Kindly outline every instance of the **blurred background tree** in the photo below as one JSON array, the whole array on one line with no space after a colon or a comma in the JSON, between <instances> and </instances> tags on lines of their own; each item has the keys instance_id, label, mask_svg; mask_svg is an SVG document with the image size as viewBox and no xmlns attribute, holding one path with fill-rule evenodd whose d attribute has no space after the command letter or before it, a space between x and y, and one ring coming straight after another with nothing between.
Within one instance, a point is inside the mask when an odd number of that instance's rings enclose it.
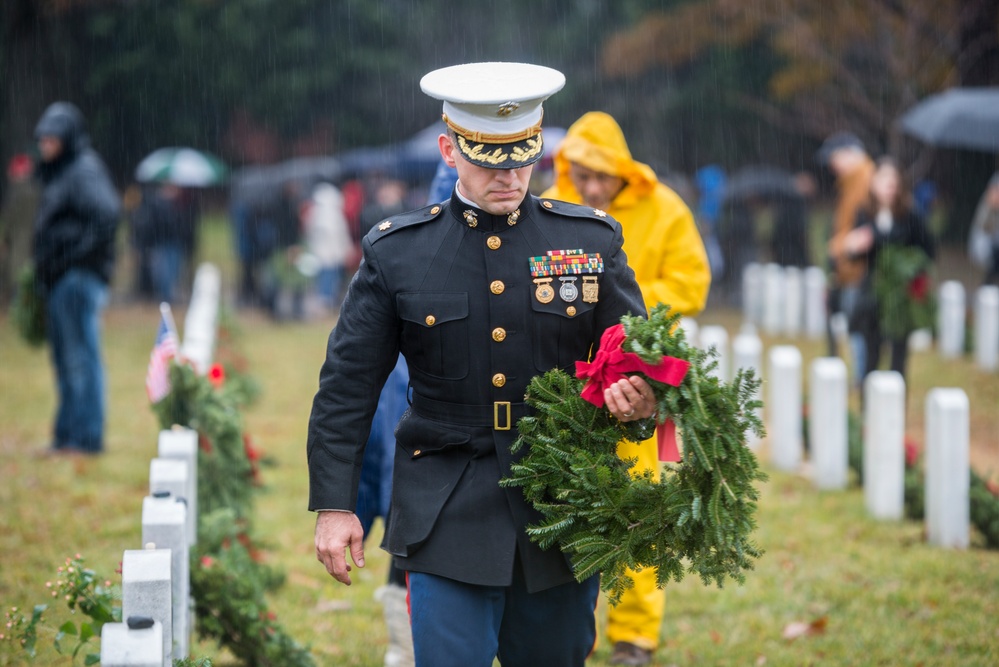
<instances>
[{"instance_id":1,"label":"blurred background tree","mask_svg":"<svg viewBox=\"0 0 999 667\"><path fill-rule=\"evenodd\" d=\"M191 145L219 153L234 166L400 141L428 124L438 113L437 103L419 92L419 76L436 67L480 59L521 60L548 64L567 73L567 87L546 106L548 125L567 126L586 110L604 109L619 119L637 157L662 170L690 172L710 162L730 168L763 161L794 169L815 169L814 152L822 138L834 130L852 129L876 152L889 150L925 171L928 160L919 161L921 147L897 134L892 121L918 99L951 85L999 85L999 0L618 0L554 0L550 2L462 3L446 0L7 0L0 4L0 160L31 147L31 131L40 112L54 99L70 99L87 114L94 140L119 179L126 180L141 157L161 145ZM988 154L951 156L938 154L935 163L967 177L953 179L978 194L996 159Z\"/></svg>"}]
</instances>

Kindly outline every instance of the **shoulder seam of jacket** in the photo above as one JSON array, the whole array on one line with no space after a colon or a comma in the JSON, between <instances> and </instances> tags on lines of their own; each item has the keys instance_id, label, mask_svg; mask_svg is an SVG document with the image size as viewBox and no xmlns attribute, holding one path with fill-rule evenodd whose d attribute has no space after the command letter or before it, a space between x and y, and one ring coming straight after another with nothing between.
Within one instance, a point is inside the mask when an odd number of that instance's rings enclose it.
<instances>
[{"instance_id":1,"label":"shoulder seam of jacket","mask_svg":"<svg viewBox=\"0 0 999 667\"><path fill-rule=\"evenodd\" d=\"M380 240L401 229L428 222L438 217L442 212L444 208L441 204L433 204L412 211L389 217L376 224L367 234L368 241L373 244Z\"/></svg>"}]
</instances>

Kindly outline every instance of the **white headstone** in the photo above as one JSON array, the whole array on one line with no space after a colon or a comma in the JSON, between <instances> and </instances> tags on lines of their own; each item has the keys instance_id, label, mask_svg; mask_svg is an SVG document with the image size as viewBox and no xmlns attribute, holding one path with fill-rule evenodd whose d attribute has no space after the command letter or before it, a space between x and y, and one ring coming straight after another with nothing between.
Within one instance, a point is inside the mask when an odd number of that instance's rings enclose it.
<instances>
[{"instance_id":1,"label":"white headstone","mask_svg":"<svg viewBox=\"0 0 999 667\"><path fill-rule=\"evenodd\" d=\"M896 520L903 518L904 502L904 469L905 383L900 373L893 371L871 371L864 380L864 435L863 472L865 504L869 513L876 519Z\"/></svg>"},{"instance_id":2,"label":"white headstone","mask_svg":"<svg viewBox=\"0 0 999 667\"><path fill-rule=\"evenodd\" d=\"M126 619L131 616L148 616L161 624L162 636L158 651L162 657L160 664L170 665L174 656L172 643L173 623L173 582L172 555L170 549L124 550L122 564L122 616Z\"/></svg>"},{"instance_id":3,"label":"white headstone","mask_svg":"<svg viewBox=\"0 0 999 667\"><path fill-rule=\"evenodd\" d=\"M216 325L221 283L221 272L214 264L204 263L199 266L194 279L191 302L185 319L184 338L182 346L182 355L189 359L197 372L206 373L211 363L215 342Z\"/></svg>"},{"instance_id":4,"label":"white headstone","mask_svg":"<svg viewBox=\"0 0 999 667\"><path fill-rule=\"evenodd\" d=\"M165 666L163 650L163 625L155 620L151 626L132 629L125 623L107 623L102 626L100 649L100 666L105 667L161 667Z\"/></svg>"},{"instance_id":5,"label":"white headstone","mask_svg":"<svg viewBox=\"0 0 999 667\"><path fill-rule=\"evenodd\" d=\"M679 323L679 326L684 332L687 344L694 347L699 347L699 326L697 321L693 318L687 317L682 317Z\"/></svg>"},{"instance_id":6,"label":"white headstone","mask_svg":"<svg viewBox=\"0 0 999 667\"><path fill-rule=\"evenodd\" d=\"M812 463L813 481L816 487L822 489L844 489L848 480L848 374L845 362L837 357L814 358L810 367L809 400L809 417L808 430Z\"/></svg>"},{"instance_id":7,"label":"white headstone","mask_svg":"<svg viewBox=\"0 0 999 667\"><path fill-rule=\"evenodd\" d=\"M804 270L804 325L805 335L810 339L822 339L826 334L827 303L826 290L826 277L824 272L820 267L812 266Z\"/></svg>"},{"instance_id":8,"label":"white headstone","mask_svg":"<svg viewBox=\"0 0 999 667\"><path fill-rule=\"evenodd\" d=\"M955 358L963 355L965 338L965 321L966 317L965 292L962 284L956 281L945 281L939 288L938 321L939 351L942 356L948 358Z\"/></svg>"},{"instance_id":9,"label":"white headstone","mask_svg":"<svg viewBox=\"0 0 999 667\"><path fill-rule=\"evenodd\" d=\"M161 492L169 493L173 497L187 504L186 521L186 535L189 547L191 543L191 536L196 533L196 518L190 507L189 493L191 477L186 460L174 458L163 458L159 457L150 460L149 485L149 492L152 497Z\"/></svg>"},{"instance_id":10,"label":"white headstone","mask_svg":"<svg viewBox=\"0 0 999 667\"><path fill-rule=\"evenodd\" d=\"M741 369L753 369L757 379L762 378L763 360L763 344L750 325L733 338L733 366L736 372ZM760 443L758 437L750 431L747 435L747 443L750 448L756 449ZM757 415L763 420L762 409L757 409ZM760 391L757 390L755 398L760 398Z\"/></svg>"},{"instance_id":11,"label":"white headstone","mask_svg":"<svg viewBox=\"0 0 999 667\"><path fill-rule=\"evenodd\" d=\"M926 408L925 517L928 541L932 544L945 547L964 549L968 547L970 537L969 498L969 402L965 392L958 388L936 388L927 393Z\"/></svg>"},{"instance_id":12,"label":"white headstone","mask_svg":"<svg viewBox=\"0 0 999 667\"><path fill-rule=\"evenodd\" d=\"M717 366L712 374L723 382L728 382L730 378L729 360L729 344L727 331L723 326L709 325L701 328L699 338L700 347L706 351L714 348L717 352Z\"/></svg>"},{"instance_id":13,"label":"white headstone","mask_svg":"<svg viewBox=\"0 0 999 667\"><path fill-rule=\"evenodd\" d=\"M783 328L784 306L784 273L782 267L774 262L764 266L762 322L762 327L765 333L772 335L779 335Z\"/></svg>"},{"instance_id":14,"label":"white headstone","mask_svg":"<svg viewBox=\"0 0 999 667\"><path fill-rule=\"evenodd\" d=\"M158 453L160 458L177 459L186 461L188 466L188 488L183 495L187 502L188 513L189 545L194 545L197 541L198 494L197 479L198 445L198 435L196 430L175 426L170 429L160 431L158 438Z\"/></svg>"},{"instance_id":15,"label":"white headstone","mask_svg":"<svg viewBox=\"0 0 999 667\"><path fill-rule=\"evenodd\" d=\"M976 301L974 335L974 344L976 364L982 370L990 372L999 369L999 286L991 285L986 285L979 288L976 294Z\"/></svg>"},{"instance_id":16,"label":"white headstone","mask_svg":"<svg viewBox=\"0 0 999 667\"><path fill-rule=\"evenodd\" d=\"M770 437L770 453L772 462L778 469L792 472L799 469L802 459L802 408L801 373L802 357L797 347L785 345L770 348L767 376L768 391L767 400L768 430Z\"/></svg>"},{"instance_id":17,"label":"white headstone","mask_svg":"<svg viewBox=\"0 0 999 667\"><path fill-rule=\"evenodd\" d=\"M187 540L186 505L171 496L159 497L147 497L143 499L142 518L142 536L143 544L153 544L159 549L170 549L172 554L173 589L172 600L172 636L173 640L172 654L175 659L187 657L189 638L188 600L190 593L189 562L189 548Z\"/></svg>"},{"instance_id":18,"label":"white headstone","mask_svg":"<svg viewBox=\"0 0 999 667\"><path fill-rule=\"evenodd\" d=\"M795 338L800 335L803 322L803 305L804 291L802 276L800 269L793 266L784 267L784 304L783 327L784 332L788 337Z\"/></svg>"},{"instance_id":19,"label":"white headstone","mask_svg":"<svg viewBox=\"0 0 999 667\"><path fill-rule=\"evenodd\" d=\"M757 325L762 324L763 300L763 267L759 263L751 262L746 265L743 270L741 291L742 297L743 316L745 321Z\"/></svg>"}]
</instances>

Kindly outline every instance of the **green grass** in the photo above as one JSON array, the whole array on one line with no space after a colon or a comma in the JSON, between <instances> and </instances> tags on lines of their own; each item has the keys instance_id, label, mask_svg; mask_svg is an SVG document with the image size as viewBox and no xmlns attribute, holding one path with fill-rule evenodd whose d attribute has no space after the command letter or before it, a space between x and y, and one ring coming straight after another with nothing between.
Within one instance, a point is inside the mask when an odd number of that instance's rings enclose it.
<instances>
[{"instance_id":1,"label":"green grass","mask_svg":"<svg viewBox=\"0 0 999 667\"><path fill-rule=\"evenodd\" d=\"M695 665L983 665L999 663L999 553L975 548L960 553L926 546L921 523L876 522L866 517L861 491L817 492L801 477L771 472L771 479L761 490L758 542L767 551L744 585L705 589L696 578L669 586L658 664ZM24 347L5 319L0 321L0 500L4 525L0 533L0 606L25 608L45 600L45 583L67 556L80 551L90 565L113 580L123 550L140 547L140 506L147 489L149 460L156 452L156 423L145 399L144 374L157 323L156 307L117 304L106 313L104 348L109 378L109 418L106 454L94 460L39 459L32 455L47 444L55 391L47 352ZM315 559L312 535L314 516L306 511L308 483L304 449L308 415L331 321L281 326L253 313L241 313L241 346L265 392L246 416L247 430L278 465L263 470L266 489L256 498L256 532L270 543L269 561L285 570L288 582L271 600L279 619L294 638L311 645L318 665L380 666L387 638L373 591L384 582L387 559L374 534L368 542L367 565L349 589L335 585ZM908 421L911 432L920 433L924 395L931 386L964 386L969 392L973 413L974 455L984 473L997 459L999 376L979 374L968 361L942 363L931 352L913 358ZM224 232L212 228L203 255L231 268ZM790 641L781 637L787 624L798 621L824 626L824 632ZM29 664L9 643L0 642L0 665ZM214 646L194 642L191 654L228 662ZM701 323L736 323L733 313L706 313ZM50 651L33 663L42 666L71 664ZM606 665L609 648L603 639L591 665ZM821 351L817 343L802 344L806 362ZM598 613L602 627L606 609L602 603Z\"/></svg>"}]
</instances>

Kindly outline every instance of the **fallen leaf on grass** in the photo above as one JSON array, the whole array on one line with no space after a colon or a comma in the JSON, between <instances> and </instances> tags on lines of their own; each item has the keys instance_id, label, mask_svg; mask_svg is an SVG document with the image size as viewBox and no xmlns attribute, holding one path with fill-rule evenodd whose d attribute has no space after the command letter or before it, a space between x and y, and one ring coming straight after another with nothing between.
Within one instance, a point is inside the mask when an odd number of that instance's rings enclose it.
<instances>
[{"instance_id":1,"label":"fallen leaf on grass","mask_svg":"<svg viewBox=\"0 0 999 667\"><path fill-rule=\"evenodd\" d=\"M828 622L828 616L822 616L810 622L795 621L785 626L782 635L783 638L790 641L805 636L816 635L824 633Z\"/></svg>"},{"instance_id":2,"label":"fallen leaf on grass","mask_svg":"<svg viewBox=\"0 0 999 667\"><path fill-rule=\"evenodd\" d=\"M718 644L722 643L722 636L719 632L715 630L711 630L709 634L711 639L713 643Z\"/></svg>"}]
</instances>

